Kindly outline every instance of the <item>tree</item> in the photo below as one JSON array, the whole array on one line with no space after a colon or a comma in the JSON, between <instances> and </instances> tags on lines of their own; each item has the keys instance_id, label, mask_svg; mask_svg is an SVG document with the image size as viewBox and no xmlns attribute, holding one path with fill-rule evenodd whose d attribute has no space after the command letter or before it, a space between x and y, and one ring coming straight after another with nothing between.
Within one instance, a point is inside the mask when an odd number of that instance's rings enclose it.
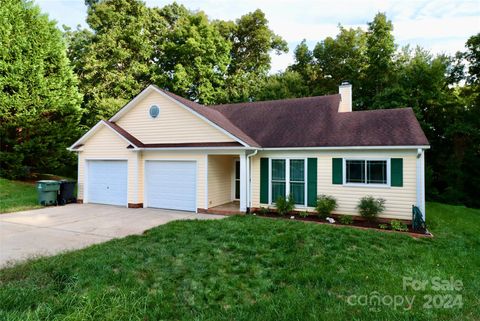
<instances>
[{"instance_id":1,"label":"tree","mask_svg":"<svg viewBox=\"0 0 480 321\"><path fill-rule=\"evenodd\" d=\"M288 47L286 42L279 36L274 33L268 26L268 21L262 11L258 9L255 11L244 15L234 22L217 21L216 25L221 34L231 43L231 49L230 53L231 61L228 67L226 90L227 100L231 102L251 100L257 91L258 84L264 80L268 73L271 63L270 52L273 51L278 54L288 52Z\"/></svg>"},{"instance_id":2,"label":"tree","mask_svg":"<svg viewBox=\"0 0 480 321\"><path fill-rule=\"evenodd\" d=\"M227 39L223 38L218 29L211 23L203 12L190 12L184 7L175 3L161 8L153 8L150 15L151 33L153 40L154 55L152 57L154 64L151 75L152 82L162 87L170 90L186 98L207 104L211 104L225 99L225 77L230 60L230 44Z\"/></svg>"},{"instance_id":3,"label":"tree","mask_svg":"<svg viewBox=\"0 0 480 321\"><path fill-rule=\"evenodd\" d=\"M302 77L298 72L294 71L285 71L285 72L272 75L268 76L265 80L265 84L262 85L262 90L257 93L254 99L260 101L265 100L271 100L291 98L295 98L307 96L309 92L309 88L305 83Z\"/></svg>"},{"instance_id":4,"label":"tree","mask_svg":"<svg viewBox=\"0 0 480 321\"><path fill-rule=\"evenodd\" d=\"M395 63L393 59L396 48L393 35L393 26L384 13L378 13L374 18L372 22L368 23L366 51L367 66L364 75L363 85L360 89L362 92L363 99L357 102L362 109L381 107L375 102L375 96L384 94L384 92L394 81L394 70Z\"/></svg>"},{"instance_id":5,"label":"tree","mask_svg":"<svg viewBox=\"0 0 480 321\"><path fill-rule=\"evenodd\" d=\"M81 114L80 103L81 97L77 89L77 81L67 58L65 44L62 39L62 35L53 22L29 1L4 0L0 8L0 96L0 175L9 178L24 178L33 171L44 172L66 173L74 163L74 155L66 150L78 133L78 125Z\"/></svg>"},{"instance_id":6,"label":"tree","mask_svg":"<svg viewBox=\"0 0 480 321\"><path fill-rule=\"evenodd\" d=\"M84 124L91 126L101 119L109 119L116 111L149 83L150 63L152 48L148 40L150 36L147 26L148 10L144 3L138 0L105 0L103 1L87 1L88 7L87 21L92 31L79 29L66 35L69 45L69 57L74 63L74 67L80 81L80 89L84 96L83 107L85 111Z\"/></svg>"},{"instance_id":7,"label":"tree","mask_svg":"<svg viewBox=\"0 0 480 321\"><path fill-rule=\"evenodd\" d=\"M316 76L314 71L315 63L312 51L309 49L305 39L303 39L301 43L296 47L294 51L294 55L295 63L288 67L286 71L292 71L298 73L303 79L306 84L312 86ZM314 91L311 88L310 91Z\"/></svg>"},{"instance_id":8,"label":"tree","mask_svg":"<svg viewBox=\"0 0 480 321\"><path fill-rule=\"evenodd\" d=\"M286 43L268 28L268 21L260 10L244 15L235 22L219 21L210 21L203 12L194 12L176 3L159 8L147 8L144 3L138 0L87 0L88 10L87 21L91 29L67 30L65 36L69 45L69 56L80 79L80 89L84 96L83 107L85 111L84 123L91 126L100 119L108 118L145 86L152 83L176 93L186 98L206 104L235 101L245 101L253 99L258 86L266 77L270 66L270 58L269 53L273 50L279 52L287 50Z\"/></svg>"},{"instance_id":9,"label":"tree","mask_svg":"<svg viewBox=\"0 0 480 321\"><path fill-rule=\"evenodd\" d=\"M366 64L366 59L365 55L366 47L366 33L360 29L349 29L339 26L340 31L336 38L327 37L326 39L318 43L315 47L313 53L316 63L315 67L317 76L314 93L319 94L324 94L334 92L338 89L338 85L344 81L349 81L356 89L354 93L356 95L363 85L361 80L364 75Z\"/></svg>"}]
</instances>

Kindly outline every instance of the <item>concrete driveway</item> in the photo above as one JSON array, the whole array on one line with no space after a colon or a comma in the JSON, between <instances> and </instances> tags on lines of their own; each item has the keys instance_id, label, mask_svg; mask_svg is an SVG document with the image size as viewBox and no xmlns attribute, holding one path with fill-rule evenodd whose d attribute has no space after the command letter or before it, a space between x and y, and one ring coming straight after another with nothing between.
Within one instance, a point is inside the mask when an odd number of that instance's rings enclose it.
<instances>
[{"instance_id":1,"label":"concrete driveway","mask_svg":"<svg viewBox=\"0 0 480 321\"><path fill-rule=\"evenodd\" d=\"M89 204L71 204L66 206L48 207L40 209L8 214L0 214L0 268L10 262L14 262L37 256L51 255L67 250L83 248L93 244L100 243L115 238L119 238L134 234L141 234L146 230L175 220L190 219L219 219L223 216L157 209L130 209L116 206Z\"/></svg>"}]
</instances>

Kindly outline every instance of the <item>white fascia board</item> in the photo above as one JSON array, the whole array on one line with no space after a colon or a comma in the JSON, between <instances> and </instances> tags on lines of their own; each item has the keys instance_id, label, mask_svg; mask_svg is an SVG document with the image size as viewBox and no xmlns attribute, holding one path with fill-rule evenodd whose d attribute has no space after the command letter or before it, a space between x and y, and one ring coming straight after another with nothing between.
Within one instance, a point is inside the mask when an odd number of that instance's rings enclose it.
<instances>
[{"instance_id":1,"label":"white fascia board","mask_svg":"<svg viewBox=\"0 0 480 321\"><path fill-rule=\"evenodd\" d=\"M145 147L137 148L137 150L148 151L165 151L186 150L250 150L253 148L243 147L208 147L204 146L206 147L167 147L165 148L161 147L157 147L153 148Z\"/></svg>"},{"instance_id":2,"label":"white fascia board","mask_svg":"<svg viewBox=\"0 0 480 321\"><path fill-rule=\"evenodd\" d=\"M284 151L293 150L376 150L387 149L391 150L410 149L429 149L431 146L425 145L423 146L349 146L327 147L290 147L258 148L258 150L286 150Z\"/></svg>"},{"instance_id":3,"label":"white fascia board","mask_svg":"<svg viewBox=\"0 0 480 321\"><path fill-rule=\"evenodd\" d=\"M79 139L66 150L73 151L79 151L79 149L74 149L73 147L84 142L93 135L95 134L95 133L102 125L107 127L126 142L131 145L134 146L134 150L138 150L138 148L135 144L131 142L122 135L115 130L110 126L103 120L101 120Z\"/></svg>"},{"instance_id":4,"label":"white fascia board","mask_svg":"<svg viewBox=\"0 0 480 321\"><path fill-rule=\"evenodd\" d=\"M136 104L136 102L140 100L152 90L158 93L167 99L175 103L184 109L195 115L207 123L223 133L229 137L240 143L246 147L250 146L237 137L227 131L202 115L193 110L179 101L171 97L152 85L150 85L145 89L113 116L109 121L114 122L121 118L123 114L124 114L131 108Z\"/></svg>"},{"instance_id":5,"label":"white fascia board","mask_svg":"<svg viewBox=\"0 0 480 321\"><path fill-rule=\"evenodd\" d=\"M115 122L117 121L140 100L145 96L153 89L155 89L154 86L150 85L146 88L136 96L123 107L113 116L108 120L111 122Z\"/></svg>"}]
</instances>

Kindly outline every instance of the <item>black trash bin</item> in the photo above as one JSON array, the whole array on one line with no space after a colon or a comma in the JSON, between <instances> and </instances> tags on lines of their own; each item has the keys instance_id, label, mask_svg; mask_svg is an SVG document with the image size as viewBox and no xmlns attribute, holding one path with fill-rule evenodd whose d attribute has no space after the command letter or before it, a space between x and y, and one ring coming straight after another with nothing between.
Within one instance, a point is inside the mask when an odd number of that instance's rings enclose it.
<instances>
[{"instance_id":1,"label":"black trash bin","mask_svg":"<svg viewBox=\"0 0 480 321\"><path fill-rule=\"evenodd\" d=\"M68 203L72 203L76 202L76 198L74 193L75 189L76 182L75 181L65 180L61 180L60 183L60 189L58 194L57 199L59 205L64 205Z\"/></svg>"}]
</instances>

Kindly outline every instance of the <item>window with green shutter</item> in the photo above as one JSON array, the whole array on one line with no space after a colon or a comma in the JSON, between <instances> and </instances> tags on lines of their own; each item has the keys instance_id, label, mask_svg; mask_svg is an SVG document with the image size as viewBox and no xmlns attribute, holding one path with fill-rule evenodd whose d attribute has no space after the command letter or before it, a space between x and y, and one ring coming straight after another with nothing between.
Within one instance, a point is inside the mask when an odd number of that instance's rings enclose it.
<instances>
[{"instance_id":1,"label":"window with green shutter","mask_svg":"<svg viewBox=\"0 0 480 321\"><path fill-rule=\"evenodd\" d=\"M273 159L271 162L272 169L271 170L271 191L272 203L279 197L286 197L286 160L282 159Z\"/></svg>"},{"instance_id":2,"label":"window with green shutter","mask_svg":"<svg viewBox=\"0 0 480 321\"><path fill-rule=\"evenodd\" d=\"M309 189L307 177L307 159L290 159L286 158L284 159L270 159L270 179L269 186L270 200L273 204L279 197L288 197L288 195L292 195L296 203L294 204L306 206L309 201L307 191ZM314 184L316 185L316 175ZM316 189L314 191L316 194Z\"/></svg>"},{"instance_id":3,"label":"window with green shutter","mask_svg":"<svg viewBox=\"0 0 480 321\"><path fill-rule=\"evenodd\" d=\"M290 192L295 200L295 204L304 205L305 203L305 160L301 159L291 159L290 162L290 178L289 176Z\"/></svg>"}]
</instances>

